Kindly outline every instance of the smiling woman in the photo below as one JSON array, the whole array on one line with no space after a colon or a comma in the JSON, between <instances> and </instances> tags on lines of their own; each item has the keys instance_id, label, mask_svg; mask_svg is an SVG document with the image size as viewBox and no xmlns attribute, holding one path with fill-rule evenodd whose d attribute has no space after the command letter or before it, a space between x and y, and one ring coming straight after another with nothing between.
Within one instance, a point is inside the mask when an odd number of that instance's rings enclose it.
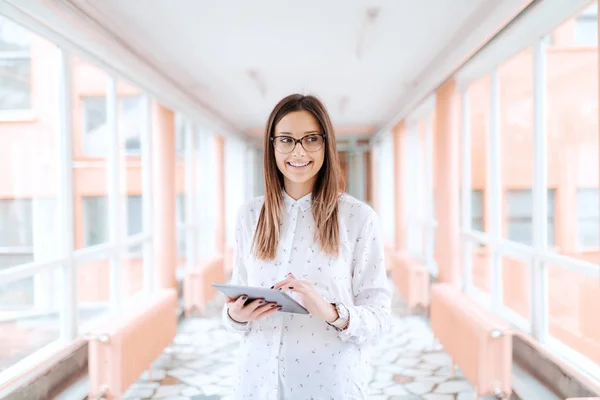
<instances>
[{"instance_id":1,"label":"smiling woman","mask_svg":"<svg viewBox=\"0 0 600 400\"><path fill-rule=\"evenodd\" d=\"M265 194L243 206L238 215L232 284L275 289L286 291L309 311L309 315L290 314L283 312L278 304L260 299L250 301L243 295L235 299L229 298L223 310L223 319L227 328L244 336L241 346L241 366L235 399L241 399L251 394L258 398L325 398L364 399L366 395L365 368L368 363L368 348L388 328L391 304L391 292L387 282L378 217L370 207L342 192L341 175L334 134L328 114L321 102L313 96L291 95L282 100L271 113L265 134Z\"/></svg>"}]
</instances>

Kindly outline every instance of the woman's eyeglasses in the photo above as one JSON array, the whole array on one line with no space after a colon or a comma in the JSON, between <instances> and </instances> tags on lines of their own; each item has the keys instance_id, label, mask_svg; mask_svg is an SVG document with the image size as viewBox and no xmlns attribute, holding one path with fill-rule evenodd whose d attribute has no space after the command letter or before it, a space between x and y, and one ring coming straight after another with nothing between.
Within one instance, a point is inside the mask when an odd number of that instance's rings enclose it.
<instances>
[{"instance_id":1,"label":"woman's eyeglasses","mask_svg":"<svg viewBox=\"0 0 600 400\"><path fill-rule=\"evenodd\" d=\"M311 134L306 136L305 136L300 139L296 139L290 136L276 136L270 138L274 145L275 150L281 153L288 153L292 152L295 148L297 143L301 144L305 151L310 152L314 152L318 151L323 147L324 139L326 136L326 134Z\"/></svg>"}]
</instances>

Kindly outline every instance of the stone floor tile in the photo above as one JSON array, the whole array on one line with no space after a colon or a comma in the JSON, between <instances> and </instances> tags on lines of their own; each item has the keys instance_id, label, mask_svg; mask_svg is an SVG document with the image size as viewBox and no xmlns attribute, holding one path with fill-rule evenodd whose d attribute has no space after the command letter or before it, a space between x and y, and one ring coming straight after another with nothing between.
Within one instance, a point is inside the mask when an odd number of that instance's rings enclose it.
<instances>
[{"instance_id":1,"label":"stone floor tile","mask_svg":"<svg viewBox=\"0 0 600 400\"><path fill-rule=\"evenodd\" d=\"M434 394L427 394L422 397L425 400L453 400L455 399L454 395L446 394L438 394L432 393Z\"/></svg>"},{"instance_id":2,"label":"stone floor tile","mask_svg":"<svg viewBox=\"0 0 600 400\"><path fill-rule=\"evenodd\" d=\"M415 382L405 385L405 388L411 393L418 395L422 395L431 392L435 384L430 382L419 381L415 381Z\"/></svg>"},{"instance_id":3,"label":"stone floor tile","mask_svg":"<svg viewBox=\"0 0 600 400\"><path fill-rule=\"evenodd\" d=\"M453 394L461 392L466 392L473 391L473 387L468 381L464 380L452 380L439 384L435 390L435 393L449 394Z\"/></svg>"},{"instance_id":4,"label":"stone floor tile","mask_svg":"<svg viewBox=\"0 0 600 400\"><path fill-rule=\"evenodd\" d=\"M407 395L411 393L407 391L403 385L399 385L395 385L385 389L384 392L387 395Z\"/></svg>"}]
</instances>

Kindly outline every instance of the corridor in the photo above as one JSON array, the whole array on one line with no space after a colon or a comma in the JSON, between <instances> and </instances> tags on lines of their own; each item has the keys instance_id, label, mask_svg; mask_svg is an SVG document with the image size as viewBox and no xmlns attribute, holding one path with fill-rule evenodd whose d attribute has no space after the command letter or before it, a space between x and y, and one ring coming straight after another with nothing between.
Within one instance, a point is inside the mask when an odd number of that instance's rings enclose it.
<instances>
[{"instance_id":1,"label":"corridor","mask_svg":"<svg viewBox=\"0 0 600 400\"><path fill-rule=\"evenodd\" d=\"M311 394L323 384L329 394L361 396L361 378L369 378L368 399L439 400L492 399L515 400L600 399L600 223L599 0L332 0L328 1L232 0L0 0L0 400L231 399L234 378L243 378L245 397L283 397L283 388ZM251 330L249 308L234 308L235 318L221 320L224 297L212 284L234 283L266 290L286 279L283 289L303 299L311 322L276 314L248 334L256 340L238 352L234 329ZM363 346L386 325L392 292L392 327L374 346L370 365L362 359ZM260 359L272 368L238 374L236 359ZM314 351L303 352L304 334Z\"/></svg>"},{"instance_id":2,"label":"corridor","mask_svg":"<svg viewBox=\"0 0 600 400\"><path fill-rule=\"evenodd\" d=\"M124 400L159 399L186 400L230 399L230 381L236 373L235 363L238 337L223 328L221 318L222 296L209 305L202 318L187 318L180 324L174 341L132 387L124 396ZM473 388L457 368L451 375L451 360L434 338L427 319L421 316L406 315L406 310L400 298L395 296L391 329L374 347L372 353L373 365L369 372L369 399L376 400L400 399L405 400L475 400Z\"/></svg>"}]
</instances>

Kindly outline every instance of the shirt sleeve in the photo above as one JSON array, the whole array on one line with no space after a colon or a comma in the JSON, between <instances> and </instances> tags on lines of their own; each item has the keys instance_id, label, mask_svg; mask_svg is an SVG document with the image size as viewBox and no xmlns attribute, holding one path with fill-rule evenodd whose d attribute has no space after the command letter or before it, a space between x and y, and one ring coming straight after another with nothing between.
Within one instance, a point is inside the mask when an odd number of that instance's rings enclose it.
<instances>
[{"instance_id":1,"label":"shirt sleeve","mask_svg":"<svg viewBox=\"0 0 600 400\"><path fill-rule=\"evenodd\" d=\"M352 288L354 299L354 304L344 304L349 312L348 327L338 333L341 341L350 341L360 344L376 341L380 336L388 330L390 326L392 293L387 276L384 261L384 250L379 221L375 212L371 211L364 224L362 231L358 237L354 253L355 265L353 269Z\"/></svg>"},{"instance_id":2,"label":"shirt sleeve","mask_svg":"<svg viewBox=\"0 0 600 400\"><path fill-rule=\"evenodd\" d=\"M235 242L233 250L233 260L232 277L229 284L245 286L247 285L247 270L244 261L244 255L247 248L246 244L245 226L246 226L243 213L243 206L238 212L236 227ZM234 333L247 334L251 329L251 322L245 323L240 323L232 319L229 315L227 305L225 304L222 311L222 320L225 327L228 331Z\"/></svg>"}]
</instances>

